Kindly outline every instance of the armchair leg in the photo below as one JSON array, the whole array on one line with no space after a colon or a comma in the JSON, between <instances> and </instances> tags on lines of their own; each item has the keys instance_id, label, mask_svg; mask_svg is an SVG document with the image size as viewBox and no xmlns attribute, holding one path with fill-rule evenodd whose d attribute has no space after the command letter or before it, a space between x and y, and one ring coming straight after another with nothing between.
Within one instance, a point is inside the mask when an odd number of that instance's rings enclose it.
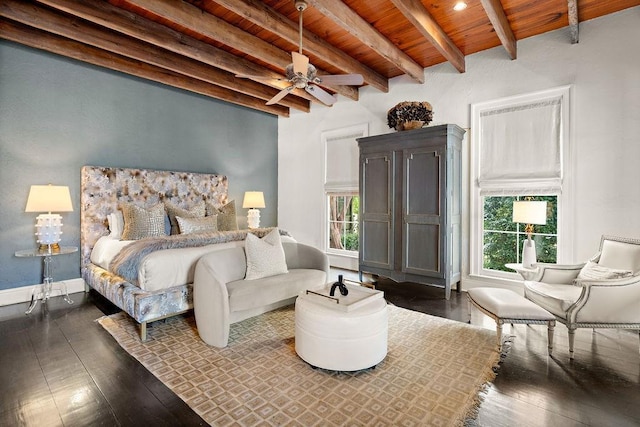
<instances>
[{"instance_id":1,"label":"armchair leg","mask_svg":"<svg viewBox=\"0 0 640 427\"><path fill-rule=\"evenodd\" d=\"M568 329L569 347L570 359L574 359L574 348L575 332L575 328L570 328Z\"/></svg>"}]
</instances>

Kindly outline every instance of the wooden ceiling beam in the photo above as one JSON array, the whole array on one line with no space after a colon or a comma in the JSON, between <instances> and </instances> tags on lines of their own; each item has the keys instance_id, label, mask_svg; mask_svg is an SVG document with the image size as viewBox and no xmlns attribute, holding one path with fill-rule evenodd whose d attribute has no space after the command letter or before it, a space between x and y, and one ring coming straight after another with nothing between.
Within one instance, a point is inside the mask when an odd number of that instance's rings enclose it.
<instances>
[{"instance_id":1,"label":"wooden ceiling beam","mask_svg":"<svg viewBox=\"0 0 640 427\"><path fill-rule=\"evenodd\" d=\"M265 76L271 80L261 80L257 82L281 90L290 85L287 81L275 80L283 77L281 75L246 59L238 57L228 52L182 34L169 28L102 1L88 0L36 0L40 3L133 38L137 39L220 69L236 74ZM292 94L310 101L314 99L311 95L297 88Z\"/></svg>"},{"instance_id":2,"label":"wooden ceiling beam","mask_svg":"<svg viewBox=\"0 0 640 427\"><path fill-rule=\"evenodd\" d=\"M424 83L424 69L366 21L341 1L339 0L308 0L309 4L354 36L389 62L403 71L409 76L420 83Z\"/></svg>"},{"instance_id":3,"label":"wooden ceiling beam","mask_svg":"<svg viewBox=\"0 0 640 427\"><path fill-rule=\"evenodd\" d=\"M577 0L568 0L568 18L570 30L571 43L575 44L579 42L579 26L578 7Z\"/></svg>"},{"instance_id":4,"label":"wooden ceiling beam","mask_svg":"<svg viewBox=\"0 0 640 427\"><path fill-rule=\"evenodd\" d=\"M491 23L495 30L498 37L511 59L515 60L517 56L516 38L510 26L504 10L499 0L481 0L481 3Z\"/></svg>"},{"instance_id":5,"label":"wooden ceiling beam","mask_svg":"<svg viewBox=\"0 0 640 427\"><path fill-rule=\"evenodd\" d=\"M261 27L296 45L299 43L299 32L298 23L294 22L258 0L216 0L216 3ZM361 74L366 83L384 92L388 92L388 79L336 48L315 34L303 28L303 50L321 58L348 73Z\"/></svg>"},{"instance_id":6,"label":"wooden ceiling beam","mask_svg":"<svg viewBox=\"0 0 640 427\"><path fill-rule=\"evenodd\" d=\"M289 117L289 108L278 105L265 105L265 101L227 89L184 76L177 73L102 50L79 42L55 35L11 21L5 18L0 18L0 38L81 61L181 89L268 113L285 117Z\"/></svg>"},{"instance_id":7,"label":"wooden ceiling beam","mask_svg":"<svg viewBox=\"0 0 640 427\"><path fill-rule=\"evenodd\" d=\"M278 90L250 81L241 81L232 74L145 43L114 32L102 30L94 25L67 15L62 15L34 4L24 2L20 0L5 0L0 5L0 15L11 20L114 53L153 65L206 82L267 101L277 94ZM310 110L309 102L297 97L289 97L280 104L307 112Z\"/></svg>"},{"instance_id":8,"label":"wooden ceiling beam","mask_svg":"<svg viewBox=\"0 0 640 427\"><path fill-rule=\"evenodd\" d=\"M424 6L420 0L391 0L398 9L447 60L461 73L465 73L465 59L463 54L438 24Z\"/></svg>"},{"instance_id":9,"label":"wooden ceiling beam","mask_svg":"<svg viewBox=\"0 0 640 427\"><path fill-rule=\"evenodd\" d=\"M267 42L240 29L213 15L205 12L197 7L182 1L138 0L126 0L126 3L144 10L149 13L168 19L180 26L187 28L204 36L215 40L225 45L239 50L253 57L282 68L284 70L292 61L290 52L286 52ZM343 96L358 101L358 92L356 88L348 86L336 86L331 88ZM330 74L319 69L317 74Z\"/></svg>"}]
</instances>

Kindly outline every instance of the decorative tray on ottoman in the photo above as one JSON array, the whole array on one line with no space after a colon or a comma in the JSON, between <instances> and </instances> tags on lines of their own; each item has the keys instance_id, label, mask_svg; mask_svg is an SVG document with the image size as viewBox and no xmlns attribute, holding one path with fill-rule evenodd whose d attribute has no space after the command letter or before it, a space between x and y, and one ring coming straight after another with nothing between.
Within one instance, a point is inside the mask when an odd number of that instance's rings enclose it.
<instances>
[{"instance_id":1,"label":"decorative tray on ottoman","mask_svg":"<svg viewBox=\"0 0 640 427\"><path fill-rule=\"evenodd\" d=\"M337 288L335 291L334 296L330 296L330 291L333 283L329 283L320 289L303 291L303 296L316 303L342 311L348 312L352 311L383 297L384 292L358 285L344 284L348 290L348 294L344 297Z\"/></svg>"}]
</instances>

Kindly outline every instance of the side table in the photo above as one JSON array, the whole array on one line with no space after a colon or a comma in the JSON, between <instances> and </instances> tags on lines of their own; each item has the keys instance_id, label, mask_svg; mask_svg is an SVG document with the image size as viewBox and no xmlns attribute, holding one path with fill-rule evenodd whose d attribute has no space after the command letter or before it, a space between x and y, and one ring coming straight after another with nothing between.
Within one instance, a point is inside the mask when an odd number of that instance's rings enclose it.
<instances>
[{"instance_id":1,"label":"side table","mask_svg":"<svg viewBox=\"0 0 640 427\"><path fill-rule=\"evenodd\" d=\"M53 255L54 256L70 254L78 251L78 247L68 246L60 246L59 250L52 251L50 247L46 250L33 249L23 250L15 252L15 257L42 257L44 265L43 280L43 287L39 290L37 286L32 289L31 302L29 307L25 314L30 314L36 306L39 300L42 300L45 304L54 290L59 291L64 295L64 300L69 304L74 303L69 297L65 282L59 282L55 287L53 284L53 275L51 265Z\"/></svg>"},{"instance_id":2,"label":"side table","mask_svg":"<svg viewBox=\"0 0 640 427\"><path fill-rule=\"evenodd\" d=\"M534 267L528 268L529 267L524 267L522 263L507 263L504 267L514 270L520 274L525 280L531 280L535 275L538 271L538 267Z\"/></svg>"}]
</instances>

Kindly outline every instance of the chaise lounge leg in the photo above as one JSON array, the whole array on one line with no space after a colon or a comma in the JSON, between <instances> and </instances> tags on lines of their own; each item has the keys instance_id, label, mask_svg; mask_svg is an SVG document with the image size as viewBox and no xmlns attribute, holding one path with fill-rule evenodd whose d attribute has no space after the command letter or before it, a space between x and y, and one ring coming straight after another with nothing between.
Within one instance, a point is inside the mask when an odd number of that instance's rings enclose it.
<instances>
[{"instance_id":1,"label":"chaise lounge leg","mask_svg":"<svg viewBox=\"0 0 640 427\"><path fill-rule=\"evenodd\" d=\"M575 332L575 328L570 328L568 329L569 347L570 359L574 359L574 346Z\"/></svg>"},{"instance_id":2,"label":"chaise lounge leg","mask_svg":"<svg viewBox=\"0 0 640 427\"><path fill-rule=\"evenodd\" d=\"M548 354L552 354L553 347L554 333L555 324L555 320L552 320L548 322Z\"/></svg>"},{"instance_id":3,"label":"chaise lounge leg","mask_svg":"<svg viewBox=\"0 0 640 427\"><path fill-rule=\"evenodd\" d=\"M502 319L497 319L496 324L497 340L497 344L498 350L500 353L501 349L501 344L502 330L502 326L503 322Z\"/></svg>"}]
</instances>

